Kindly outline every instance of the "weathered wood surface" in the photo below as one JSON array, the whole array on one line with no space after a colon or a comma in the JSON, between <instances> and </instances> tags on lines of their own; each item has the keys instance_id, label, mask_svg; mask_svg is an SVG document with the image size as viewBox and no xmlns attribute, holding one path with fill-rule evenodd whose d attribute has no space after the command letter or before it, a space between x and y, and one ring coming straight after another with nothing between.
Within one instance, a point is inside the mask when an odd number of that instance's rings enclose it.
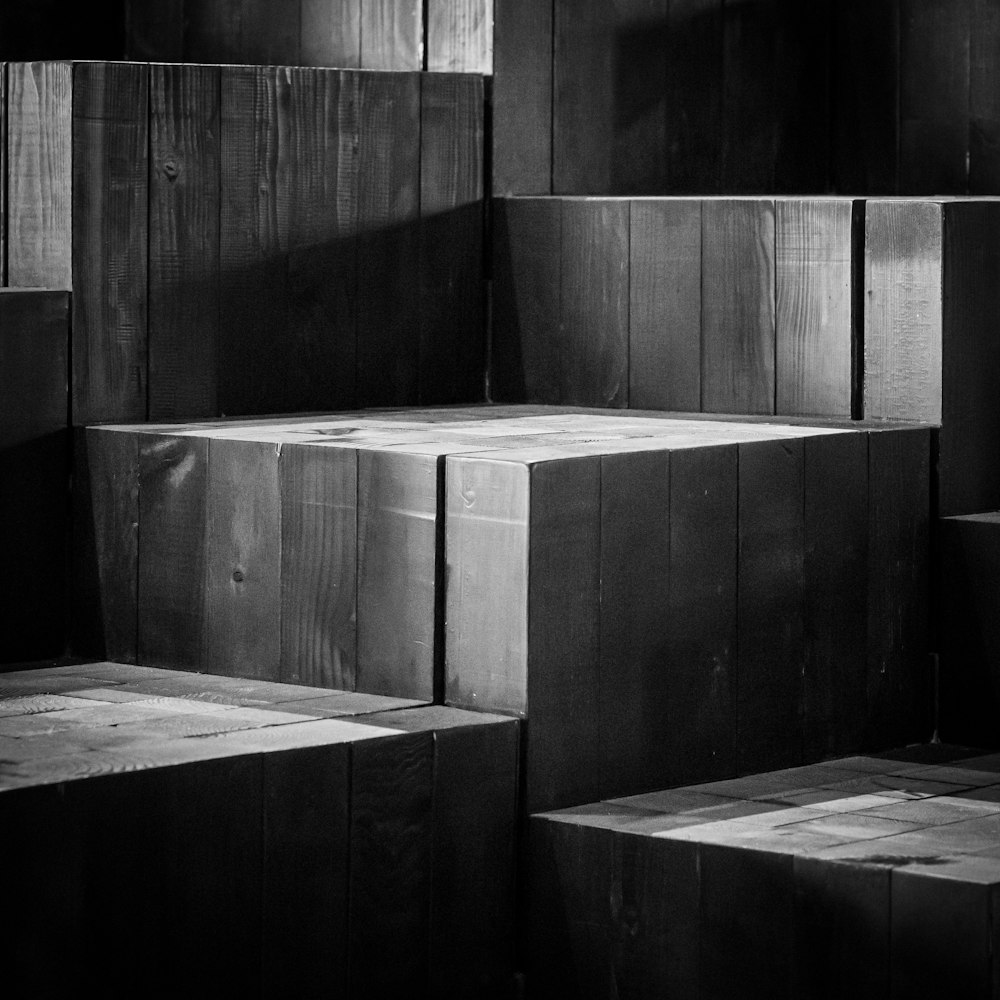
<instances>
[{"instance_id":1,"label":"weathered wood surface","mask_svg":"<svg viewBox=\"0 0 1000 1000\"><path fill-rule=\"evenodd\" d=\"M493 29L495 0L430 0L426 5L426 69L432 72L465 72L487 74L493 73Z\"/></svg>"}]
</instances>

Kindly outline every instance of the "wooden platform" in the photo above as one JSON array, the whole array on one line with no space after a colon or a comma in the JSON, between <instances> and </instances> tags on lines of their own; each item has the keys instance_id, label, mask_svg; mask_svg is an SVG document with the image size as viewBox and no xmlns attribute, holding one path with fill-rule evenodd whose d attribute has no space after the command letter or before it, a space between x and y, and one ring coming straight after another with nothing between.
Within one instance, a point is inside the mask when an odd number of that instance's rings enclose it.
<instances>
[{"instance_id":1,"label":"wooden platform","mask_svg":"<svg viewBox=\"0 0 1000 1000\"><path fill-rule=\"evenodd\" d=\"M975 751L926 746L875 757L844 758L819 765L600 803L531 818L530 982L535 996L730 998L734 996L891 998L940 996L995 998L1000 940L995 918L1000 892L1000 755L975 756Z\"/></svg>"},{"instance_id":2,"label":"wooden platform","mask_svg":"<svg viewBox=\"0 0 1000 1000\"><path fill-rule=\"evenodd\" d=\"M62 995L91 986L106 995L126 995L156 970L143 993L173 997L193 990L216 995L373 996L395 988L411 993L475 997L508 988L512 974L513 894L518 742L518 722L386 698L101 663L0 674L0 819L10 857L4 900L19 916L2 945L5 966L21 983L38 983L37 995Z\"/></svg>"}]
</instances>

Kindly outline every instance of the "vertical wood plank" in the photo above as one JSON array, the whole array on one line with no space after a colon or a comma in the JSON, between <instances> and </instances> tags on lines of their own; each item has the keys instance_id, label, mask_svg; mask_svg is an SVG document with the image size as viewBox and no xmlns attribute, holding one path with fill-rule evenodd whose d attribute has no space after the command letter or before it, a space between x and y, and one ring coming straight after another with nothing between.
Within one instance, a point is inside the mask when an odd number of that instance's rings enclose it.
<instances>
[{"instance_id":1,"label":"vertical wood plank","mask_svg":"<svg viewBox=\"0 0 1000 1000\"><path fill-rule=\"evenodd\" d=\"M422 69L423 5L421 0L362 0L361 17L361 67L365 69L393 71L410 71Z\"/></svg>"},{"instance_id":2,"label":"vertical wood plank","mask_svg":"<svg viewBox=\"0 0 1000 1000\"><path fill-rule=\"evenodd\" d=\"M419 330L419 214L420 180L420 74L364 73L359 80L359 173L362 183L359 193L358 292L358 404L364 406L387 405L413 405L418 399Z\"/></svg>"},{"instance_id":3,"label":"vertical wood plank","mask_svg":"<svg viewBox=\"0 0 1000 1000\"><path fill-rule=\"evenodd\" d=\"M852 204L849 200L827 201L783 201L776 202L776 414L850 416L852 384Z\"/></svg>"},{"instance_id":4,"label":"vertical wood plank","mask_svg":"<svg viewBox=\"0 0 1000 1000\"><path fill-rule=\"evenodd\" d=\"M349 931L350 997L386 996L391 991L427 992L429 951L432 841L433 734L428 731L359 742L352 746L349 897ZM393 961L384 960L390 952Z\"/></svg>"},{"instance_id":5,"label":"vertical wood plank","mask_svg":"<svg viewBox=\"0 0 1000 1000\"><path fill-rule=\"evenodd\" d=\"M805 654L803 666L804 706L804 752L807 761L859 751L862 745L866 702L868 603L868 436L855 433L804 439L804 569L805 591L804 614Z\"/></svg>"},{"instance_id":6,"label":"vertical wood plank","mask_svg":"<svg viewBox=\"0 0 1000 1000\"><path fill-rule=\"evenodd\" d=\"M73 66L65 62L13 63L8 65L6 193L7 217L7 284L13 286L73 289L72 250L72 140Z\"/></svg>"},{"instance_id":7,"label":"vertical wood plank","mask_svg":"<svg viewBox=\"0 0 1000 1000\"><path fill-rule=\"evenodd\" d=\"M205 590L209 439L144 433L139 439L138 636L138 663L197 671L211 668L212 664L202 662L206 623Z\"/></svg>"},{"instance_id":8,"label":"vertical wood plank","mask_svg":"<svg viewBox=\"0 0 1000 1000\"><path fill-rule=\"evenodd\" d=\"M562 398L557 361L559 347L562 240L562 210L558 200L534 199L505 199L495 202L493 256L493 323L490 366L491 399L500 402L519 402L556 403Z\"/></svg>"},{"instance_id":9,"label":"vertical wood plank","mask_svg":"<svg viewBox=\"0 0 1000 1000\"><path fill-rule=\"evenodd\" d=\"M210 438L207 513L208 548L206 562L207 646L202 659L209 673L278 680L280 657L281 564L280 495L276 447L268 443Z\"/></svg>"},{"instance_id":10,"label":"vertical wood plank","mask_svg":"<svg viewBox=\"0 0 1000 1000\"><path fill-rule=\"evenodd\" d=\"M217 412L217 358L219 315L219 200L220 168L219 155L220 71L217 67L153 65L150 69L149 285L149 418L157 420L214 416Z\"/></svg>"},{"instance_id":11,"label":"vertical wood plank","mask_svg":"<svg viewBox=\"0 0 1000 1000\"><path fill-rule=\"evenodd\" d=\"M701 272L702 210L700 201L642 201L632 201L630 221L629 400L630 407L695 412L701 409Z\"/></svg>"},{"instance_id":12,"label":"vertical wood plank","mask_svg":"<svg viewBox=\"0 0 1000 1000\"><path fill-rule=\"evenodd\" d=\"M222 70L221 117L220 305L218 407L224 415L275 412L280 394L281 348L285 340L288 307L287 216L279 212L279 190L288 168L289 149L282 133L287 126L289 78L287 70L246 66Z\"/></svg>"},{"instance_id":13,"label":"vertical wood plank","mask_svg":"<svg viewBox=\"0 0 1000 1000\"><path fill-rule=\"evenodd\" d=\"M706 412L773 413L775 388L775 261L774 257L775 217L773 201L743 201L709 200L703 203L702 348L702 407Z\"/></svg>"},{"instance_id":14,"label":"vertical wood plank","mask_svg":"<svg viewBox=\"0 0 1000 1000\"><path fill-rule=\"evenodd\" d=\"M864 356L864 414L866 418L919 420L939 423L942 415L941 396L943 261L943 211L940 203L914 200L888 201L872 200L866 205Z\"/></svg>"},{"instance_id":15,"label":"vertical wood plank","mask_svg":"<svg viewBox=\"0 0 1000 1000\"><path fill-rule=\"evenodd\" d=\"M300 53L302 65L348 68L358 68L361 64L361 12L362 0L300 0L300 18L301 22Z\"/></svg>"},{"instance_id":16,"label":"vertical wood plank","mask_svg":"<svg viewBox=\"0 0 1000 1000\"><path fill-rule=\"evenodd\" d=\"M629 205L627 201L595 200L568 200L563 202L560 331L561 347L558 372L561 384L560 403L620 408L628 405Z\"/></svg>"},{"instance_id":17,"label":"vertical wood plank","mask_svg":"<svg viewBox=\"0 0 1000 1000\"><path fill-rule=\"evenodd\" d=\"M357 455L352 449L290 446L283 447L279 459L281 502L281 681L348 690L356 689Z\"/></svg>"},{"instance_id":18,"label":"vertical wood plank","mask_svg":"<svg viewBox=\"0 0 1000 1000\"><path fill-rule=\"evenodd\" d=\"M803 441L782 440L739 445L739 561L738 578L739 652L737 742L737 770L741 775L799 764L802 756L803 722L803 646L804 564Z\"/></svg>"},{"instance_id":19,"label":"vertical wood plank","mask_svg":"<svg viewBox=\"0 0 1000 1000\"><path fill-rule=\"evenodd\" d=\"M484 89L481 77L427 74L421 77L420 312L420 376L419 397L421 405L480 401L484 391L482 372L486 355L484 281L483 129Z\"/></svg>"},{"instance_id":20,"label":"vertical wood plank","mask_svg":"<svg viewBox=\"0 0 1000 1000\"><path fill-rule=\"evenodd\" d=\"M437 552L438 474L436 457L364 449L358 453L358 524L357 689L364 692L433 701L435 672L438 654L435 631Z\"/></svg>"},{"instance_id":21,"label":"vertical wood plank","mask_svg":"<svg viewBox=\"0 0 1000 1000\"><path fill-rule=\"evenodd\" d=\"M432 72L470 72L490 75L493 71L493 18L494 0L430 0L427 4L427 42L426 69Z\"/></svg>"},{"instance_id":22,"label":"vertical wood plank","mask_svg":"<svg viewBox=\"0 0 1000 1000\"><path fill-rule=\"evenodd\" d=\"M180 63L184 61L185 0L167 0L153 4L138 0L125 0L124 7L125 35L125 58L130 61Z\"/></svg>"},{"instance_id":23,"label":"vertical wood plank","mask_svg":"<svg viewBox=\"0 0 1000 1000\"><path fill-rule=\"evenodd\" d=\"M736 714L738 650L737 603L738 528L738 453L735 445L674 451L671 456L669 607L669 691L664 724L672 751L673 770L665 785L673 785L683 781L720 779L736 773Z\"/></svg>"},{"instance_id":24,"label":"vertical wood plank","mask_svg":"<svg viewBox=\"0 0 1000 1000\"><path fill-rule=\"evenodd\" d=\"M660 787L671 772L671 742L664 722L669 706L670 670L667 639L670 553L670 453L654 451L601 456L600 549L600 668L599 681L600 721L601 797L627 795Z\"/></svg>"},{"instance_id":25,"label":"vertical wood plank","mask_svg":"<svg viewBox=\"0 0 1000 1000\"><path fill-rule=\"evenodd\" d=\"M970 31L970 106L969 193L974 194L990 194L1000 188L1000 73L995 56L996 47L1000 36L1000 8L990 0L971 0Z\"/></svg>"},{"instance_id":26,"label":"vertical wood plank","mask_svg":"<svg viewBox=\"0 0 1000 1000\"><path fill-rule=\"evenodd\" d=\"M301 66L300 45L300 10L301 0L242 0L235 14L239 18L241 46L238 61L251 64L287 66Z\"/></svg>"},{"instance_id":27,"label":"vertical wood plank","mask_svg":"<svg viewBox=\"0 0 1000 1000\"><path fill-rule=\"evenodd\" d=\"M7 271L8 207L8 96L8 64L0 60L0 289L8 284Z\"/></svg>"},{"instance_id":28,"label":"vertical wood plank","mask_svg":"<svg viewBox=\"0 0 1000 1000\"><path fill-rule=\"evenodd\" d=\"M145 64L78 63L73 66L73 186L72 199L73 253L73 420L79 424L111 420L143 420L147 416L148 68Z\"/></svg>"},{"instance_id":29,"label":"vertical wood plank","mask_svg":"<svg viewBox=\"0 0 1000 1000\"><path fill-rule=\"evenodd\" d=\"M493 146L489 153L492 158L493 194L500 196L516 194L552 194L552 73L553 9L551 4L528 0L502 0L495 8L494 45Z\"/></svg>"}]
</instances>

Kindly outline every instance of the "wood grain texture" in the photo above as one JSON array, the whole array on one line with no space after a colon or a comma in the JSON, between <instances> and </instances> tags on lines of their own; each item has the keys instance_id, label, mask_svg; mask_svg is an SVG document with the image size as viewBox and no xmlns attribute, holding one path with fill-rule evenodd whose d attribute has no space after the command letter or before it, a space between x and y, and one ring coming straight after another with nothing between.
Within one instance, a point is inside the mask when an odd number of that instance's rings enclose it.
<instances>
[{"instance_id":1,"label":"wood grain texture","mask_svg":"<svg viewBox=\"0 0 1000 1000\"><path fill-rule=\"evenodd\" d=\"M553 6L547 3L540 4L533 0L503 0L496 4L494 34L493 146L489 153L492 158L493 194L500 196L519 194L552 194L552 93Z\"/></svg>"},{"instance_id":2,"label":"wood grain texture","mask_svg":"<svg viewBox=\"0 0 1000 1000\"><path fill-rule=\"evenodd\" d=\"M493 34L494 0L430 0L427 4L426 45L426 69L432 72L466 72L490 75L493 71Z\"/></svg>"},{"instance_id":3,"label":"wood grain texture","mask_svg":"<svg viewBox=\"0 0 1000 1000\"><path fill-rule=\"evenodd\" d=\"M669 709L671 667L668 649L670 542L670 452L653 451L601 456L600 539L600 672L599 676L601 783L601 797L635 794L661 786L672 772L671 741L664 721Z\"/></svg>"},{"instance_id":4,"label":"wood grain texture","mask_svg":"<svg viewBox=\"0 0 1000 1000\"><path fill-rule=\"evenodd\" d=\"M941 204L919 201L871 201L866 205L864 357L864 417L879 419L903 419L940 422L942 414L941 393L943 264L943 212Z\"/></svg>"},{"instance_id":5,"label":"wood grain texture","mask_svg":"<svg viewBox=\"0 0 1000 1000\"><path fill-rule=\"evenodd\" d=\"M484 86L480 76L422 75L421 79L420 258L420 317L419 398L421 405L480 401L484 395L483 374L486 351L486 325L484 289L484 211L483 192Z\"/></svg>"},{"instance_id":6,"label":"wood grain texture","mask_svg":"<svg viewBox=\"0 0 1000 1000\"><path fill-rule=\"evenodd\" d=\"M435 629L437 565L438 472L437 458L387 451L363 450L358 453L358 507L357 689L364 692L430 700L434 697L437 658Z\"/></svg>"},{"instance_id":7,"label":"wood grain texture","mask_svg":"<svg viewBox=\"0 0 1000 1000\"><path fill-rule=\"evenodd\" d=\"M776 246L775 250L776 306L776 414L850 416L852 383L852 205L850 201L782 201L776 203Z\"/></svg>"},{"instance_id":8,"label":"wood grain texture","mask_svg":"<svg viewBox=\"0 0 1000 1000\"><path fill-rule=\"evenodd\" d=\"M143 420L147 414L148 67L142 64L76 63L73 68L73 181L72 204L73 254L73 421L78 424L112 420Z\"/></svg>"},{"instance_id":9,"label":"wood grain texture","mask_svg":"<svg viewBox=\"0 0 1000 1000\"><path fill-rule=\"evenodd\" d=\"M281 563L280 494L276 448L272 443L210 439L207 511L206 597L208 626L205 658L213 673L278 680L280 659Z\"/></svg>"},{"instance_id":10,"label":"wood grain texture","mask_svg":"<svg viewBox=\"0 0 1000 1000\"><path fill-rule=\"evenodd\" d=\"M6 239L7 281L10 286L73 289L71 202L72 198L72 136L73 66L69 63L40 63L12 63L7 67L8 81L7 96Z\"/></svg>"},{"instance_id":11,"label":"wood grain texture","mask_svg":"<svg viewBox=\"0 0 1000 1000\"><path fill-rule=\"evenodd\" d=\"M423 5L421 0L363 0L361 12L361 65L364 69L394 71L422 70Z\"/></svg>"},{"instance_id":12,"label":"wood grain texture","mask_svg":"<svg viewBox=\"0 0 1000 1000\"><path fill-rule=\"evenodd\" d=\"M930 503L929 464L930 431L923 429L890 432L871 432L869 443L869 539L868 711L865 737L867 746L902 745L927 738L930 728L928 640L929 510Z\"/></svg>"},{"instance_id":13,"label":"wood grain texture","mask_svg":"<svg viewBox=\"0 0 1000 1000\"><path fill-rule=\"evenodd\" d=\"M420 328L419 291L420 115L420 78L418 74L365 73L359 82L359 173L366 181L359 194L358 287L358 404L364 406L387 405L412 405L417 402Z\"/></svg>"},{"instance_id":14,"label":"wood grain texture","mask_svg":"<svg viewBox=\"0 0 1000 1000\"><path fill-rule=\"evenodd\" d=\"M631 202L630 229L629 391L628 399L630 407L682 411L699 411L701 404L701 245L702 237L701 202L639 200Z\"/></svg>"},{"instance_id":15,"label":"wood grain texture","mask_svg":"<svg viewBox=\"0 0 1000 1000\"><path fill-rule=\"evenodd\" d=\"M670 526L669 689L664 728L671 747L673 770L664 785L732 776L736 771L736 727L738 648L737 592L738 539L738 455L736 446L678 450L671 454Z\"/></svg>"},{"instance_id":16,"label":"wood grain texture","mask_svg":"<svg viewBox=\"0 0 1000 1000\"><path fill-rule=\"evenodd\" d=\"M214 668L206 653L206 572L208 515L207 506L209 439L147 434L139 435L138 644L138 663L197 671Z\"/></svg>"},{"instance_id":17,"label":"wood grain texture","mask_svg":"<svg viewBox=\"0 0 1000 1000\"><path fill-rule=\"evenodd\" d=\"M125 57L131 61L147 62L152 61L179 63L184 62L185 0L168 0L154 4L145 3L141 0L125 0L124 7L125 35Z\"/></svg>"},{"instance_id":18,"label":"wood grain texture","mask_svg":"<svg viewBox=\"0 0 1000 1000\"><path fill-rule=\"evenodd\" d=\"M153 65L150 69L149 285L148 339L149 343L149 419L157 420L214 416L217 412L217 355L219 331L219 280L220 160L219 156L220 70L214 67Z\"/></svg>"},{"instance_id":19,"label":"wood grain texture","mask_svg":"<svg viewBox=\"0 0 1000 1000\"><path fill-rule=\"evenodd\" d=\"M859 751L862 745L866 701L868 605L868 435L855 433L805 439L804 444L804 632L805 646L803 666L804 716L804 757L808 761Z\"/></svg>"},{"instance_id":20,"label":"wood grain texture","mask_svg":"<svg viewBox=\"0 0 1000 1000\"><path fill-rule=\"evenodd\" d=\"M970 0L970 82L969 189L970 194L989 194L1000 188L1000 92L997 63L994 55L1000 32L1000 9L990 0Z\"/></svg>"},{"instance_id":21,"label":"wood grain texture","mask_svg":"<svg viewBox=\"0 0 1000 1000\"><path fill-rule=\"evenodd\" d=\"M302 65L353 68L361 67L361 0L300 0L300 57Z\"/></svg>"},{"instance_id":22,"label":"wood grain texture","mask_svg":"<svg viewBox=\"0 0 1000 1000\"><path fill-rule=\"evenodd\" d=\"M702 407L706 412L773 413L775 388L775 268L774 249L775 227L774 203L766 200L730 201L716 200L703 202L702 273Z\"/></svg>"},{"instance_id":23,"label":"wood grain texture","mask_svg":"<svg viewBox=\"0 0 1000 1000\"><path fill-rule=\"evenodd\" d=\"M739 650L737 740L737 771L742 775L801 763L803 731L804 557L804 518L803 442L786 440L739 445L739 558L738 581Z\"/></svg>"},{"instance_id":24,"label":"wood grain texture","mask_svg":"<svg viewBox=\"0 0 1000 1000\"><path fill-rule=\"evenodd\" d=\"M298 446L283 447L279 459L281 502L281 660L279 676L282 681L348 690L356 689L357 455L353 450Z\"/></svg>"},{"instance_id":25,"label":"wood grain texture","mask_svg":"<svg viewBox=\"0 0 1000 1000\"><path fill-rule=\"evenodd\" d=\"M493 250L493 323L490 366L490 397L497 402L520 402L557 403L561 397L561 386L557 361L561 303L562 211L559 201L540 199L499 200L495 204Z\"/></svg>"}]
</instances>

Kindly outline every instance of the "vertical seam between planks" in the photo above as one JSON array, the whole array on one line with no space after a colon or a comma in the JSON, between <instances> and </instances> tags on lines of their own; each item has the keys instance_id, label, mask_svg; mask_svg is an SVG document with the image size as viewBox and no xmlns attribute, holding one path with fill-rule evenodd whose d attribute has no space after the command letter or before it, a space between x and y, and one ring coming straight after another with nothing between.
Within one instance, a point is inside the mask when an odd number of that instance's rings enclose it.
<instances>
[{"instance_id":1,"label":"vertical seam between planks","mask_svg":"<svg viewBox=\"0 0 1000 1000\"><path fill-rule=\"evenodd\" d=\"M550 84L549 117L549 172L548 195L555 194L555 179L556 123L555 119L556 113L556 13L558 5L558 0L550 0L549 8L550 12L550 50L549 73Z\"/></svg>"},{"instance_id":2,"label":"vertical seam between planks","mask_svg":"<svg viewBox=\"0 0 1000 1000\"><path fill-rule=\"evenodd\" d=\"M777 278L778 270L777 247L777 219L778 203L777 199L771 199L771 224L770 241L772 268L771 285L772 302L771 307L772 341L771 349L772 357L772 379L771 414L777 414L778 380L778 328L777 305Z\"/></svg>"},{"instance_id":3,"label":"vertical seam between planks","mask_svg":"<svg viewBox=\"0 0 1000 1000\"><path fill-rule=\"evenodd\" d=\"M624 344L625 350L625 397L624 408L628 410L631 406L631 371L632 367L631 348L631 329L632 313L631 309L632 271L631 261L632 253L632 210L634 202L630 199L626 204L625 220L626 224L626 258L625 262L626 272L625 308L626 316Z\"/></svg>"},{"instance_id":4,"label":"vertical seam between planks","mask_svg":"<svg viewBox=\"0 0 1000 1000\"><path fill-rule=\"evenodd\" d=\"M902 146L901 133L902 99L901 89L902 85L902 37L901 22L903 14L900 4L897 0L893 8L893 25L896 61L895 70L895 128L894 145L895 156L893 189L895 194L900 194L901 166L901 152Z\"/></svg>"},{"instance_id":5,"label":"vertical seam between planks","mask_svg":"<svg viewBox=\"0 0 1000 1000\"><path fill-rule=\"evenodd\" d=\"M705 412L704 403L704 369L705 311L704 293L705 285L705 199L699 199L699 226L700 230L699 267L699 305L700 309L699 322L699 412Z\"/></svg>"},{"instance_id":6,"label":"vertical seam between planks","mask_svg":"<svg viewBox=\"0 0 1000 1000\"><path fill-rule=\"evenodd\" d=\"M8 218L10 213L9 198L9 160L8 127L9 105L9 64L5 61L0 64L0 96L3 100L0 104L0 148L3 170L0 176L0 206L3 210L0 219L0 242L3 251L0 257L0 287L6 287L8 280L9 234Z\"/></svg>"},{"instance_id":7,"label":"vertical seam between planks","mask_svg":"<svg viewBox=\"0 0 1000 1000\"><path fill-rule=\"evenodd\" d=\"M150 294L150 265L152 250L152 200L154 160L153 155L152 71L149 64L145 64L146 74L146 94L145 111L146 133L146 186L145 209L146 220L145 247L145 326L146 340L145 363L145 419L147 423L151 418L151 390L152 352ZM165 67L161 73L165 97L167 89L167 71Z\"/></svg>"},{"instance_id":8,"label":"vertical seam between planks","mask_svg":"<svg viewBox=\"0 0 1000 1000\"><path fill-rule=\"evenodd\" d=\"M352 929L351 925L353 910L352 904L353 886L352 874L353 849L354 789L355 743L346 743L347 766L346 788L346 888L344 904L346 949L345 962L346 973L345 994L349 997L353 996L352 985L353 970Z\"/></svg>"},{"instance_id":9,"label":"vertical seam between planks","mask_svg":"<svg viewBox=\"0 0 1000 1000\"><path fill-rule=\"evenodd\" d=\"M429 55L430 41L429 18L429 9L430 5L429 0L422 0L421 7L421 31L420 31L422 50L420 54L420 69L426 73L429 68Z\"/></svg>"},{"instance_id":10,"label":"vertical seam between planks","mask_svg":"<svg viewBox=\"0 0 1000 1000\"><path fill-rule=\"evenodd\" d=\"M354 679L353 690L357 692L361 678L361 618L360 611L362 553L363 534L362 529L363 523L361 502L362 498L361 455L360 447L356 447L353 451L355 459L355 570L354 586L355 632Z\"/></svg>"},{"instance_id":11,"label":"vertical seam between planks","mask_svg":"<svg viewBox=\"0 0 1000 1000\"><path fill-rule=\"evenodd\" d=\"M741 552L741 509L740 505L741 483L740 471L743 445L738 443L735 447L736 468L735 473L736 522L735 553L735 609L734 652L733 661L735 665L734 748L735 770L738 776L741 772L742 757L740 743L741 730L740 693L742 666L740 656L741 595L740 576Z\"/></svg>"}]
</instances>

